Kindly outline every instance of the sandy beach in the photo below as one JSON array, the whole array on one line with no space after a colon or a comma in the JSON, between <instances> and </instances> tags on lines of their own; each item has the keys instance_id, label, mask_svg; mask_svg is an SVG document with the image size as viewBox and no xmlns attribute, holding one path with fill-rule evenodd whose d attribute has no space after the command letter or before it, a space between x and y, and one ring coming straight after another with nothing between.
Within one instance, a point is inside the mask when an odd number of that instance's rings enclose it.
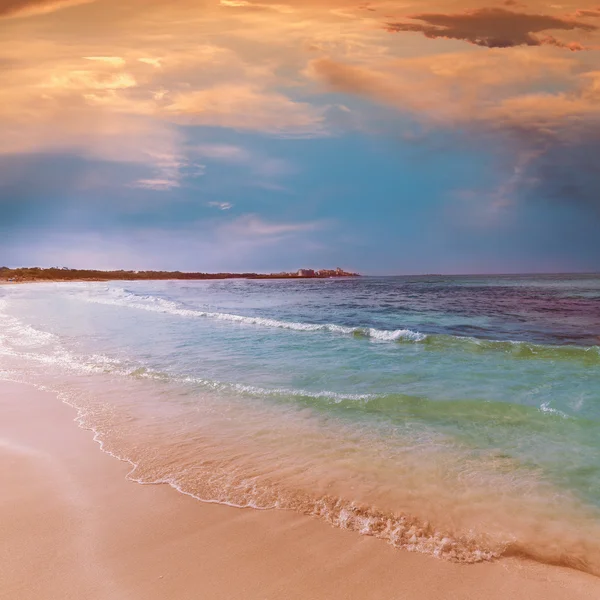
<instances>
[{"instance_id":1,"label":"sandy beach","mask_svg":"<svg viewBox=\"0 0 600 600\"><path fill-rule=\"evenodd\" d=\"M288 512L245 510L199 502L164 485L144 486L126 480L129 466L102 452L90 433L75 424L75 411L51 394L23 385L4 382L0 384L0 471L3 483L0 498L0 598L9 600L124 599L306 599L481 599L593 599L600 597L600 579L580 572L510 559L479 565L460 565L417 554L393 549L381 541L326 526L319 521Z\"/></svg>"}]
</instances>

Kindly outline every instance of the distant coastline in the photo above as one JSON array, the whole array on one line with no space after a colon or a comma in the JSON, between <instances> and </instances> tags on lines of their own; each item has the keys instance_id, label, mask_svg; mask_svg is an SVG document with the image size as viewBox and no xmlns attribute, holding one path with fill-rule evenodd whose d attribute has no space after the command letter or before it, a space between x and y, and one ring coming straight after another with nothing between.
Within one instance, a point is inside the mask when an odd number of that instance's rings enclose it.
<instances>
[{"instance_id":1,"label":"distant coastline","mask_svg":"<svg viewBox=\"0 0 600 600\"><path fill-rule=\"evenodd\" d=\"M206 280L229 279L319 279L349 277L360 277L359 273L347 272L340 268L315 270L311 269L300 269L294 272L284 272L265 274L251 272L243 273L214 273L167 271L150 271L116 270L112 271L60 268L42 268L36 267L11 269L7 267L0 267L0 283L14 283L51 281L56 282L79 281L100 281L123 280L127 281L142 280Z\"/></svg>"}]
</instances>

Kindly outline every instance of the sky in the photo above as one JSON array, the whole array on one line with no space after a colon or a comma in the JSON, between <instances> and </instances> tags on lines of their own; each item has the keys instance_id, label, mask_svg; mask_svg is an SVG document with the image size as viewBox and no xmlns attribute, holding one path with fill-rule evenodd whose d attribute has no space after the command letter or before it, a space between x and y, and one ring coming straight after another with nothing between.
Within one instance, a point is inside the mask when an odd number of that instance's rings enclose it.
<instances>
[{"instance_id":1,"label":"sky","mask_svg":"<svg viewBox=\"0 0 600 600\"><path fill-rule=\"evenodd\" d=\"M339 0L0 0L0 263L7 266L269 272L338 266L368 274L478 273L600 271L600 0L570 0L554 4L537 0L440 0L355 2Z\"/></svg>"}]
</instances>

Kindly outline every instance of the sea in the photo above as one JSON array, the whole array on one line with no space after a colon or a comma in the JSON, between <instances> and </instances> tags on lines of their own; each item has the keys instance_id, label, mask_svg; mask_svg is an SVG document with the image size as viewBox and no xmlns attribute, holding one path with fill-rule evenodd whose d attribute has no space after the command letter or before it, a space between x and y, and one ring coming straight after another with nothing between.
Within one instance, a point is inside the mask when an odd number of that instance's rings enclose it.
<instances>
[{"instance_id":1,"label":"sea","mask_svg":"<svg viewBox=\"0 0 600 600\"><path fill-rule=\"evenodd\" d=\"M375 536L397 548L469 564L512 555L600 574L600 275L510 276L333 277L329 279L38 283L0 286L0 379L23 382L55 393L47 401L62 401L76 407L78 425L92 430L101 449L130 464L129 479L144 484L166 484L201 501L254 510L290 510L361 535Z\"/></svg>"}]
</instances>

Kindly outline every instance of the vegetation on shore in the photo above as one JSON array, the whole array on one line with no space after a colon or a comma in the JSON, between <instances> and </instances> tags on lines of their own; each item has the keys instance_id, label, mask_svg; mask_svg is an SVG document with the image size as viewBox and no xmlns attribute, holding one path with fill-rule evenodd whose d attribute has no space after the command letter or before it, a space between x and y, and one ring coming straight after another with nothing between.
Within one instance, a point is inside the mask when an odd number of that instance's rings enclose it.
<instances>
[{"instance_id":1,"label":"vegetation on shore","mask_svg":"<svg viewBox=\"0 0 600 600\"><path fill-rule=\"evenodd\" d=\"M356 277L360 274L344 271L340 268L331 270L327 269L321 270L301 269L296 272L286 272L266 274L254 273L212 273L169 271L134 271L120 270L112 271L73 269L56 267L50 268L29 267L12 269L7 267L0 267L0 281L26 282L35 281L98 281L121 280L167 280L172 279L191 280L230 279L236 278L259 279L325 278L334 277Z\"/></svg>"}]
</instances>

